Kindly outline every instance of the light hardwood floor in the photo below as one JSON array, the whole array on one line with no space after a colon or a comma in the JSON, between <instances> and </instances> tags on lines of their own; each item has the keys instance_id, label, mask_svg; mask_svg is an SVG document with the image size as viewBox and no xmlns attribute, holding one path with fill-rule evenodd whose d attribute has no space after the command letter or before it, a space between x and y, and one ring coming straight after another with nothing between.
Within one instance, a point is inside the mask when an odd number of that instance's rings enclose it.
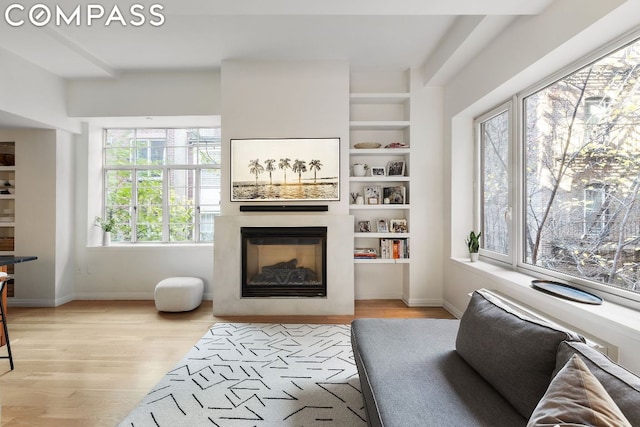
<instances>
[{"instance_id":1,"label":"light hardwood floor","mask_svg":"<svg viewBox=\"0 0 640 427\"><path fill-rule=\"evenodd\" d=\"M8 313L9 331L16 370L10 371L8 360L0 359L0 416L2 426L83 426L114 426L128 414L148 392L187 352L214 322L323 323L348 323L355 318L372 317L396 318L401 317L421 317L454 318L443 308L408 308L399 300L357 301L355 316L213 317L211 301L206 301L195 311L184 313L157 313L153 301L75 301L56 308L10 308ZM6 347L1 347L0 355L6 355Z\"/></svg>"}]
</instances>

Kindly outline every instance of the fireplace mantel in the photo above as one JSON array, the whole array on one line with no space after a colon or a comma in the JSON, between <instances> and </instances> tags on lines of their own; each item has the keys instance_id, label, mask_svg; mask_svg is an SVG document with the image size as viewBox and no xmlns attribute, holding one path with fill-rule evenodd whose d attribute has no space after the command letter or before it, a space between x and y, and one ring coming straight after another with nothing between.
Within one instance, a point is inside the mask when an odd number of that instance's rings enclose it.
<instances>
[{"instance_id":1,"label":"fireplace mantel","mask_svg":"<svg viewBox=\"0 0 640 427\"><path fill-rule=\"evenodd\" d=\"M354 217L350 215L304 214L283 214L241 215L223 215L215 218L213 305L213 315L354 315L354 269L352 249L354 226ZM241 298L242 271L241 260L241 227L327 227L327 296L320 298L275 297L255 298Z\"/></svg>"}]
</instances>

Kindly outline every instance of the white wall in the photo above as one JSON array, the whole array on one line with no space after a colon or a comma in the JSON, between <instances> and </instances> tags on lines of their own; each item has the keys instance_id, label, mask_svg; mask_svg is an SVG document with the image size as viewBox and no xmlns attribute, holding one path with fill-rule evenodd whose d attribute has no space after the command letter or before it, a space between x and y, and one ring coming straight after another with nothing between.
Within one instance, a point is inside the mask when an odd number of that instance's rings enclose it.
<instances>
[{"instance_id":1,"label":"white wall","mask_svg":"<svg viewBox=\"0 0 640 427\"><path fill-rule=\"evenodd\" d=\"M75 268L74 245L74 233L70 231L75 229L77 223L74 210L75 202L74 192L75 188L75 169L74 140L72 135L63 131L56 131L55 182L56 187L55 210L55 220L56 224L55 231L55 306L73 300L74 296L74 276Z\"/></svg>"},{"instance_id":2,"label":"white wall","mask_svg":"<svg viewBox=\"0 0 640 427\"><path fill-rule=\"evenodd\" d=\"M72 270L73 261L72 250L68 241L73 229L73 217L70 211L72 205L71 190L73 181L69 178L72 173L70 135L63 131L45 130L1 130L0 139L4 141L15 141L16 149L16 200L15 253L20 256L29 255L37 256L38 260L16 265L15 272L16 277L15 296L10 302L15 305L51 306L68 301L72 294L73 287ZM58 167L68 167L67 172ZM58 176L58 170L63 173Z\"/></svg>"},{"instance_id":3,"label":"white wall","mask_svg":"<svg viewBox=\"0 0 640 427\"><path fill-rule=\"evenodd\" d=\"M75 263L74 290L76 299L153 299L155 285L163 278L177 276L193 276L202 278L205 284L204 299L211 299L211 287L214 281L213 266L213 248L212 244L186 245L168 245L164 244L148 245L114 245L107 247L101 247L101 230L94 225L94 217L101 215L102 197L102 176L101 169L102 129L85 123L81 134L75 137L76 172L75 177L75 216L78 220L75 227Z\"/></svg>"},{"instance_id":4,"label":"white wall","mask_svg":"<svg viewBox=\"0 0 640 427\"><path fill-rule=\"evenodd\" d=\"M79 123L67 116L65 101L65 85L64 80L6 51L0 50L0 94L0 111L25 118L25 125L32 121L34 127L53 128L58 128L74 132L79 131Z\"/></svg>"},{"instance_id":5,"label":"white wall","mask_svg":"<svg viewBox=\"0 0 640 427\"><path fill-rule=\"evenodd\" d=\"M66 93L68 114L72 117L82 117L86 118L99 117L165 116L220 115L220 72L212 71L172 72L124 72L115 79L99 79L75 80L67 82Z\"/></svg>"},{"instance_id":6,"label":"white wall","mask_svg":"<svg viewBox=\"0 0 640 427\"><path fill-rule=\"evenodd\" d=\"M588 334L608 342L619 350L620 362L635 372L640 372L640 332L637 327L640 322L639 313L607 303L598 309L556 299L530 289L530 277L483 263L473 266L464 260L467 256L463 241L466 234L473 226L473 117L508 99L511 95L556 72L573 61L640 24L640 12L637 2L612 1L611 2L590 1L554 2L542 15L519 19L469 64L445 87L444 100L445 135L444 139L445 169L444 238L443 242L444 264L444 292L445 306L458 315L463 312L469 300L469 292L481 287L496 289Z\"/></svg>"},{"instance_id":7,"label":"white wall","mask_svg":"<svg viewBox=\"0 0 640 427\"><path fill-rule=\"evenodd\" d=\"M443 93L441 87L423 87L421 73L417 70L411 70L411 155L410 224L412 237L410 241L411 263L406 272L401 298L410 306L441 306L443 301L443 255L440 243L444 237L442 204L444 199L443 184L444 180L443 149L442 141L443 123L442 109Z\"/></svg>"},{"instance_id":8,"label":"white wall","mask_svg":"<svg viewBox=\"0 0 640 427\"><path fill-rule=\"evenodd\" d=\"M349 98L349 65L343 61L247 61L229 60L222 63L222 96L223 102L222 119L223 161L229 161L229 139L234 138L271 137L275 138L298 137L341 137L341 177L349 177L348 144ZM225 169L222 176L221 213L232 214L239 212L239 203L230 203L229 169ZM340 202L327 202L331 214L346 214L349 196L347 182L341 184Z\"/></svg>"}]
</instances>

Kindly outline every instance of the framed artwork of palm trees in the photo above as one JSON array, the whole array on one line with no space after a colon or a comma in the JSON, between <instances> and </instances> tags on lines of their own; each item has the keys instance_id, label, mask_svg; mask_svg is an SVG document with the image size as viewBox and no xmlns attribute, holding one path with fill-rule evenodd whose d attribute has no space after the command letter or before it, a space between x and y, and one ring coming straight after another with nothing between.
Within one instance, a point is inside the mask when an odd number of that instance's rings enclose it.
<instances>
[{"instance_id":1,"label":"framed artwork of palm trees","mask_svg":"<svg viewBox=\"0 0 640 427\"><path fill-rule=\"evenodd\" d=\"M340 192L340 138L256 138L252 139L230 139L231 177L231 201L332 201L339 200Z\"/></svg>"}]
</instances>

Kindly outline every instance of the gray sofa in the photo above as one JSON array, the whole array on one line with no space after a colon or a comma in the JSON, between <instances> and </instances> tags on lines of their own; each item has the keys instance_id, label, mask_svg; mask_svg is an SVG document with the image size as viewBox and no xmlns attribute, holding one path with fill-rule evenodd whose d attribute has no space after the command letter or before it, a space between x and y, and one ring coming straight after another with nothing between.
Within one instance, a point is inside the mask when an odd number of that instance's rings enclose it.
<instances>
[{"instance_id":1,"label":"gray sofa","mask_svg":"<svg viewBox=\"0 0 640 427\"><path fill-rule=\"evenodd\" d=\"M352 322L352 346L361 384L369 426L534 426L553 425L561 422L588 425L627 425L640 426L640 378L615 363L585 343L582 337L574 333L525 315L506 304L490 292L480 290L473 293L469 306L460 320L432 319L357 319ZM590 392L606 403L600 406L583 402L598 402Z\"/></svg>"}]
</instances>

